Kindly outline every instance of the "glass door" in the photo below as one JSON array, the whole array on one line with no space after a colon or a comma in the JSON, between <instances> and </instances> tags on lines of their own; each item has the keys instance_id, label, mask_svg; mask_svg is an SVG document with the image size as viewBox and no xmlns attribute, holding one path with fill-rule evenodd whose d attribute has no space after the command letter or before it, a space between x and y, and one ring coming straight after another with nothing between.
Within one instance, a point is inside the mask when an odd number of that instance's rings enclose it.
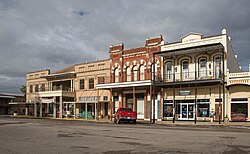
<instances>
[{"instance_id":1,"label":"glass door","mask_svg":"<svg viewBox=\"0 0 250 154\"><path fill-rule=\"evenodd\" d=\"M180 119L183 120L193 120L194 118L194 104L180 104L181 106L181 115Z\"/></svg>"}]
</instances>

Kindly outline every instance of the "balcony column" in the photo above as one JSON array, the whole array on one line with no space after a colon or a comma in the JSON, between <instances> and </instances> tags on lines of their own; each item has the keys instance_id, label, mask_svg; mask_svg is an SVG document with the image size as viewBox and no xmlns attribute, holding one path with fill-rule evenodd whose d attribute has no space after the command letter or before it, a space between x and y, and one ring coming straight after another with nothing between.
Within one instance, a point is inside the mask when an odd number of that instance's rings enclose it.
<instances>
[{"instance_id":1,"label":"balcony column","mask_svg":"<svg viewBox=\"0 0 250 154\"><path fill-rule=\"evenodd\" d=\"M74 102L74 120L76 117L76 102Z\"/></svg>"},{"instance_id":2,"label":"balcony column","mask_svg":"<svg viewBox=\"0 0 250 154\"><path fill-rule=\"evenodd\" d=\"M60 115L59 113L59 118L63 118L63 107L62 96L58 97L60 98L59 103L59 111Z\"/></svg>"},{"instance_id":3,"label":"balcony column","mask_svg":"<svg viewBox=\"0 0 250 154\"><path fill-rule=\"evenodd\" d=\"M25 114L27 116L28 116L29 108L27 104L26 103Z\"/></svg>"},{"instance_id":4,"label":"balcony column","mask_svg":"<svg viewBox=\"0 0 250 154\"><path fill-rule=\"evenodd\" d=\"M71 87L70 91L73 92L73 79L71 79L71 86L70 89Z\"/></svg>"},{"instance_id":5,"label":"balcony column","mask_svg":"<svg viewBox=\"0 0 250 154\"><path fill-rule=\"evenodd\" d=\"M40 118L42 118L42 102L40 102Z\"/></svg>"},{"instance_id":6,"label":"balcony column","mask_svg":"<svg viewBox=\"0 0 250 154\"><path fill-rule=\"evenodd\" d=\"M175 96L175 87L173 84L173 116L172 123L175 123L176 111L175 113L176 109ZM175 55L173 55L173 69L174 67L173 74L173 81L174 83L176 79L175 78L175 71L176 73L175 65Z\"/></svg>"},{"instance_id":7,"label":"balcony column","mask_svg":"<svg viewBox=\"0 0 250 154\"><path fill-rule=\"evenodd\" d=\"M113 96L112 91L112 87L110 90L110 119L112 122L112 115L113 113L112 114L113 106L113 98L112 94Z\"/></svg>"},{"instance_id":8,"label":"balcony column","mask_svg":"<svg viewBox=\"0 0 250 154\"><path fill-rule=\"evenodd\" d=\"M37 115L37 102L35 102L34 105L34 116L36 119Z\"/></svg>"},{"instance_id":9,"label":"balcony column","mask_svg":"<svg viewBox=\"0 0 250 154\"><path fill-rule=\"evenodd\" d=\"M226 102L226 94L225 90L226 92L225 87L226 89L225 84L225 61L224 50L222 50L222 55L223 65L222 63L223 71L223 77L222 75L223 79L223 83L222 88L223 86L223 114L224 116L222 117L226 117L227 113L228 104Z\"/></svg>"},{"instance_id":10,"label":"balcony column","mask_svg":"<svg viewBox=\"0 0 250 154\"><path fill-rule=\"evenodd\" d=\"M135 87L133 87L133 110L136 111L137 110L136 103L135 91Z\"/></svg>"},{"instance_id":11,"label":"balcony column","mask_svg":"<svg viewBox=\"0 0 250 154\"><path fill-rule=\"evenodd\" d=\"M95 101L94 111L95 109L94 113L95 111L95 119L96 121L97 111L97 103Z\"/></svg>"},{"instance_id":12,"label":"balcony column","mask_svg":"<svg viewBox=\"0 0 250 154\"><path fill-rule=\"evenodd\" d=\"M150 123L152 123L152 85L150 85L150 107L149 105L150 111Z\"/></svg>"},{"instance_id":13,"label":"balcony column","mask_svg":"<svg viewBox=\"0 0 250 154\"><path fill-rule=\"evenodd\" d=\"M157 69L157 65L155 61L155 54L153 54L153 92L152 90L153 94L153 110L152 108L153 116L153 125L155 122L155 99L156 101L155 96L155 86L156 74L157 70L155 69Z\"/></svg>"},{"instance_id":14,"label":"balcony column","mask_svg":"<svg viewBox=\"0 0 250 154\"><path fill-rule=\"evenodd\" d=\"M87 101L85 104L85 119L87 119L87 111L88 113L87 106Z\"/></svg>"},{"instance_id":15,"label":"balcony column","mask_svg":"<svg viewBox=\"0 0 250 154\"><path fill-rule=\"evenodd\" d=\"M194 120L194 124L196 124L197 120L197 87L195 83L195 109L194 107L195 112L194 115L195 113L194 117L195 115ZM197 70L198 72L197 67L197 60L196 62L197 55L196 48L195 50L194 62L195 66L195 82L197 79Z\"/></svg>"},{"instance_id":16,"label":"balcony column","mask_svg":"<svg viewBox=\"0 0 250 154\"><path fill-rule=\"evenodd\" d=\"M52 104L53 108L53 117L55 120L56 116L56 97L53 97L53 104L52 102L53 106Z\"/></svg>"}]
</instances>

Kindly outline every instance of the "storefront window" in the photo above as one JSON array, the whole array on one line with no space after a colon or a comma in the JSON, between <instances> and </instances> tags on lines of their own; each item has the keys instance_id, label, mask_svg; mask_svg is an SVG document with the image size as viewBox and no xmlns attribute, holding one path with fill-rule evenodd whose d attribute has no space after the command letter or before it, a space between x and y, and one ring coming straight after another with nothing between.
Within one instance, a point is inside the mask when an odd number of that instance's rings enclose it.
<instances>
[{"instance_id":1,"label":"storefront window","mask_svg":"<svg viewBox=\"0 0 250 154\"><path fill-rule=\"evenodd\" d=\"M198 111L197 116L200 117L209 117L209 104L198 104L197 107L198 107Z\"/></svg>"},{"instance_id":2,"label":"storefront window","mask_svg":"<svg viewBox=\"0 0 250 154\"><path fill-rule=\"evenodd\" d=\"M173 104L164 104L163 109L164 107L164 117L173 117Z\"/></svg>"},{"instance_id":3,"label":"storefront window","mask_svg":"<svg viewBox=\"0 0 250 154\"><path fill-rule=\"evenodd\" d=\"M209 112L210 114L209 110L210 111L209 107L210 99L197 99L197 104L198 102L197 106L198 110L197 113L198 111L197 116L200 117L209 117Z\"/></svg>"},{"instance_id":4,"label":"storefront window","mask_svg":"<svg viewBox=\"0 0 250 154\"><path fill-rule=\"evenodd\" d=\"M232 98L231 101L231 114L232 116L237 115L241 115L247 117L248 115L248 98Z\"/></svg>"}]
</instances>

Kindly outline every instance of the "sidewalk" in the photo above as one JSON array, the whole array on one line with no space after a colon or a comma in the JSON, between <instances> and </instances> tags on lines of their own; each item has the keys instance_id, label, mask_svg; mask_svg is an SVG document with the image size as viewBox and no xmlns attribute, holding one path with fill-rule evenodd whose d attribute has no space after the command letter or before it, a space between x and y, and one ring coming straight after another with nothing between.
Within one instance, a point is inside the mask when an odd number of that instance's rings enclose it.
<instances>
[{"instance_id":1,"label":"sidewalk","mask_svg":"<svg viewBox=\"0 0 250 154\"><path fill-rule=\"evenodd\" d=\"M194 121L175 121L175 123L174 123L171 121L156 121L156 124L162 125L177 126L239 126L250 127L250 122L226 122L228 123L221 122L219 125L219 122L207 122L197 121L195 125Z\"/></svg>"},{"instance_id":2,"label":"sidewalk","mask_svg":"<svg viewBox=\"0 0 250 154\"><path fill-rule=\"evenodd\" d=\"M157 125L168 126L232 126L249 127L250 129L250 122L226 122L228 123L221 122L219 125L219 122L209 122L197 121L196 125L195 123L194 125L194 121L175 121L175 123L174 123L171 121L155 121L156 126ZM92 119L88 119L76 118L78 119L70 118L65 118L61 119L57 118L56 119L49 117L36 118L32 116L11 116L9 117L18 118L24 118L39 119L43 119L58 120L75 121L83 121L99 123L115 123L109 119L102 119L98 120ZM155 125L149 122L151 121L149 121L141 120L137 120L137 123L140 124L144 124Z\"/></svg>"}]
</instances>

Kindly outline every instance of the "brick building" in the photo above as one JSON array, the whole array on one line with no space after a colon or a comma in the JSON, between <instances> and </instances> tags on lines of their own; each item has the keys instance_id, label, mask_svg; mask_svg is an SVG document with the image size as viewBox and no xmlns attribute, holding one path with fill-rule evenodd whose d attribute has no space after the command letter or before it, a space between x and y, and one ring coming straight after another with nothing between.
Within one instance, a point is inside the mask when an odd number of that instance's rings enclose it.
<instances>
[{"instance_id":1,"label":"brick building","mask_svg":"<svg viewBox=\"0 0 250 154\"><path fill-rule=\"evenodd\" d=\"M161 108L162 104L161 100L161 89L157 88L153 89L153 77L152 72L155 72L155 76L159 76L161 73L161 59L158 57L153 58L153 53L161 51L161 43L163 39L161 35L160 36L152 39L148 38L145 43L145 46L140 47L136 48L126 49L124 48L124 44L112 45L110 47L110 77L105 78L111 83L103 84L98 84L96 88L103 89L109 89L110 91L111 113L114 114L119 107L128 107L133 108L134 111L137 111L137 118L146 120L155 119L161 120Z\"/></svg>"}]
</instances>

